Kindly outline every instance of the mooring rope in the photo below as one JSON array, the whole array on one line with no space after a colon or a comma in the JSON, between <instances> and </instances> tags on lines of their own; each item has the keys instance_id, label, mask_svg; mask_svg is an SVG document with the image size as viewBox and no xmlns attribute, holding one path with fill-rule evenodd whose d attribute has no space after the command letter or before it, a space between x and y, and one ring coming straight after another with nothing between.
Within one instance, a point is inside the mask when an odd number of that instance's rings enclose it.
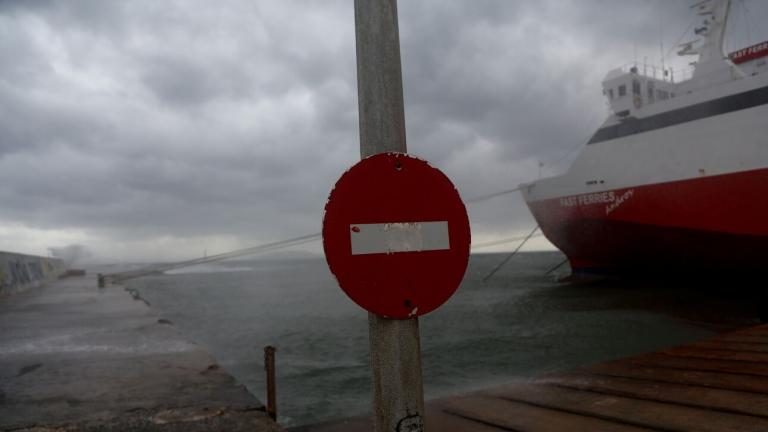
<instances>
[{"instance_id":1,"label":"mooring rope","mask_svg":"<svg viewBox=\"0 0 768 432\"><path fill-rule=\"evenodd\" d=\"M478 249L495 246L497 245L514 242L524 240L527 236L519 236L497 240L487 242L479 243L472 243L471 247L474 251L474 249ZM545 235L542 233L537 233L532 237L538 237Z\"/></svg>"},{"instance_id":2,"label":"mooring rope","mask_svg":"<svg viewBox=\"0 0 768 432\"><path fill-rule=\"evenodd\" d=\"M227 259L281 249L315 241L321 238L321 233L316 233L261 245L206 257L166 264L155 265L136 270L115 273L104 275L114 281L122 281L165 271Z\"/></svg>"},{"instance_id":3,"label":"mooring rope","mask_svg":"<svg viewBox=\"0 0 768 432\"><path fill-rule=\"evenodd\" d=\"M243 256L252 255L264 252L277 250L311 242L321 239L322 233L315 233L289 239L265 244L215 255L172 263L155 265L146 267L140 269L108 274L102 276L109 278L113 281L117 282L175 269L212 262ZM465 200L466 204L473 204L516 192L521 189L518 187L478 196ZM481 248L520 240L530 238L530 235L526 237L517 237L473 245L473 248Z\"/></svg>"},{"instance_id":4,"label":"mooring rope","mask_svg":"<svg viewBox=\"0 0 768 432\"><path fill-rule=\"evenodd\" d=\"M566 258L563 260L558 264L547 271L544 275L546 276L550 274L562 266L570 260L567 258Z\"/></svg>"},{"instance_id":5,"label":"mooring rope","mask_svg":"<svg viewBox=\"0 0 768 432\"><path fill-rule=\"evenodd\" d=\"M501 262L488 274L482 279L482 282L485 283L519 251L525 244L534 234L539 228L538 224L523 240L512 253L511 253Z\"/></svg>"},{"instance_id":6,"label":"mooring rope","mask_svg":"<svg viewBox=\"0 0 768 432\"><path fill-rule=\"evenodd\" d=\"M466 204L471 204L475 203L480 202L494 198L508 194L519 191L521 187L517 187L517 188L506 190L501 191L489 194L479 196L467 199L465 201Z\"/></svg>"}]
</instances>

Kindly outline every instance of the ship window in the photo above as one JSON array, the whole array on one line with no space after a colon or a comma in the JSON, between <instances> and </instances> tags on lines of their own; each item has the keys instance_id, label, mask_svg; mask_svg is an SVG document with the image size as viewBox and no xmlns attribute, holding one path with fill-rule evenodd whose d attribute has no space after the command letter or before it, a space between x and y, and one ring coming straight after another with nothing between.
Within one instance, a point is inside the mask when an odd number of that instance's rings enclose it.
<instances>
[{"instance_id":1,"label":"ship window","mask_svg":"<svg viewBox=\"0 0 768 432\"><path fill-rule=\"evenodd\" d=\"M620 85L618 88L618 96L621 97L626 95L626 85Z\"/></svg>"},{"instance_id":2,"label":"ship window","mask_svg":"<svg viewBox=\"0 0 768 432\"><path fill-rule=\"evenodd\" d=\"M638 97L641 93L641 83L637 80L633 80L632 83L632 89L633 95L638 95Z\"/></svg>"},{"instance_id":3,"label":"ship window","mask_svg":"<svg viewBox=\"0 0 768 432\"><path fill-rule=\"evenodd\" d=\"M608 90L608 93L609 97L611 100L614 99L614 92L612 88Z\"/></svg>"},{"instance_id":4,"label":"ship window","mask_svg":"<svg viewBox=\"0 0 768 432\"><path fill-rule=\"evenodd\" d=\"M663 90L658 90L657 93L658 99L661 100L666 100L669 98L669 94L667 91Z\"/></svg>"},{"instance_id":5,"label":"ship window","mask_svg":"<svg viewBox=\"0 0 768 432\"><path fill-rule=\"evenodd\" d=\"M648 102L649 104L653 104L655 101L655 90L654 92L655 85L653 81L649 81L647 84L647 88Z\"/></svg>"}]
</instances>

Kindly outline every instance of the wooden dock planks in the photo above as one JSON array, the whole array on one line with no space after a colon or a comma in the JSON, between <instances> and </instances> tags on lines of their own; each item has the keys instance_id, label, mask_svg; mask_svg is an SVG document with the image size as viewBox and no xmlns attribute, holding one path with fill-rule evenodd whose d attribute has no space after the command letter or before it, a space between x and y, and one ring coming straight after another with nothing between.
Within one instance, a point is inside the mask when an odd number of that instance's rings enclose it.
<instances>
[{"instance_id":1,"label":"wooden dock planks","mask_svg":"<svg viewBox=\"0 0 768 432\"><path fill-rule=\"evenodd\" d=\"M692 370L647 366L625 362L620 364L610 363L598 365L590 368L585 371L600 376L631 378L652 382L662 382L731 390L764 394L768 394L768 379L758 379L748 374L712 372L704 370Z\"/></svg>"},{"instance_id":2,"label":"wooden dock planks","mask_svg":"<svg viewBox=\"0 0 768 432\"><path fill-rule=\"evenodd\" d=\"M562 431L577 432L591 432L595 431L610 432L636 432L653 430L621 423L559 410L548 407L542 407L507 399L501 396L482 395L458 399L446 405L443 413L494 426L498 429L518 431L534 430L544 432L558 432ZM435 420L427 418L429 426Z\"/></svg>"},{"instance_id":3,"label":"wooden dock planks","mask_svg":"<svg viewBox=\"0 0 768 432\"><path fill-rule=\"evenodd\" d=\"M768 364L762 363L752 363L734 360L724 359L702 358L685 357L659 353L654 353L631 358L624 360L628 363L674 369L706 371L741 374L746 374L761 377L768 377Z\"/></svg>"},{"instance_id":4,"label":"wooden dock planks","mask_svg":"<svg viewBox=\"0 0 768 432\"><path fill-rule=\"evenodd\" d=\"M634 431L647 430L660 431L745 432L768 431L768 326L759 326L726 334L704 341L629 358L586 367L569 373L556 374L485 390L465 396L435 401L442 408L432 412L427 424L439 417L442 425L452 416L499 430L526 431Z\"/></svg>"}]
</instances>

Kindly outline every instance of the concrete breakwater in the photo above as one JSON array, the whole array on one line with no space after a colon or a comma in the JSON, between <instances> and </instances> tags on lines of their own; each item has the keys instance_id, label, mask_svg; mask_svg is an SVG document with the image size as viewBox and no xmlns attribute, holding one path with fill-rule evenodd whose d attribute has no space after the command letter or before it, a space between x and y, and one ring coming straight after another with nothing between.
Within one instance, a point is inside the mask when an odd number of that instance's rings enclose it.
<instances>
[{"instance_id":1,"label":"concrete breakwater","mask_svg":"<svg viewBox=\"0 0 768 432\"><path fill-rule=\"evenodd\" d=\"M65 265L63 261L59 259L42 257L8 252L0 252L0 295L4 295L25 290L55 279L65 271Z\"/></svg>"},{"instance_id":2,"label":"concrete breakwater","mask_svg":"<svg viewBox=\"0 0 768 432\"><path fill-rule=\"evenodd\" d=\"M262 404L228 373L202 348L182 335L171 322L155 314L142 299L128 294L120 285L98 290L95 275L56 280L41 287L5 297L0 302L0 391L0 431L28 432L51 431L148 431L167 432L222 431L277 432L282 428L268 417Z\"/></svg>"}]
</instances>

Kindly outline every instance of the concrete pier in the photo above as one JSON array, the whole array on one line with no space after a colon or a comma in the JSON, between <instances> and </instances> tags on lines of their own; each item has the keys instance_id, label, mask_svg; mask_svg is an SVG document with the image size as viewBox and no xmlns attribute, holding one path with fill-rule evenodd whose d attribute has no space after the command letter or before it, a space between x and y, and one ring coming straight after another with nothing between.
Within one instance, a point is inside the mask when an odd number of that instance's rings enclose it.
<instances>
[{"instance_id":1,"label":"concrete pier","mask_svg":"<svg viewBox=\"0 0 768 432\"><path fill-rule=\"evenodd\" d=\"M265 414L263 405L231 376L221 369L213 358L200 347L184 338L170 323L155 315L143 300L117 285L98 290L95 276L63 279L0 299L0 430L27 431L77 430L94 431L129 430L172 431L222 430L233 431L277 431L282 429Z\"/></svg>"}]
</instances>

